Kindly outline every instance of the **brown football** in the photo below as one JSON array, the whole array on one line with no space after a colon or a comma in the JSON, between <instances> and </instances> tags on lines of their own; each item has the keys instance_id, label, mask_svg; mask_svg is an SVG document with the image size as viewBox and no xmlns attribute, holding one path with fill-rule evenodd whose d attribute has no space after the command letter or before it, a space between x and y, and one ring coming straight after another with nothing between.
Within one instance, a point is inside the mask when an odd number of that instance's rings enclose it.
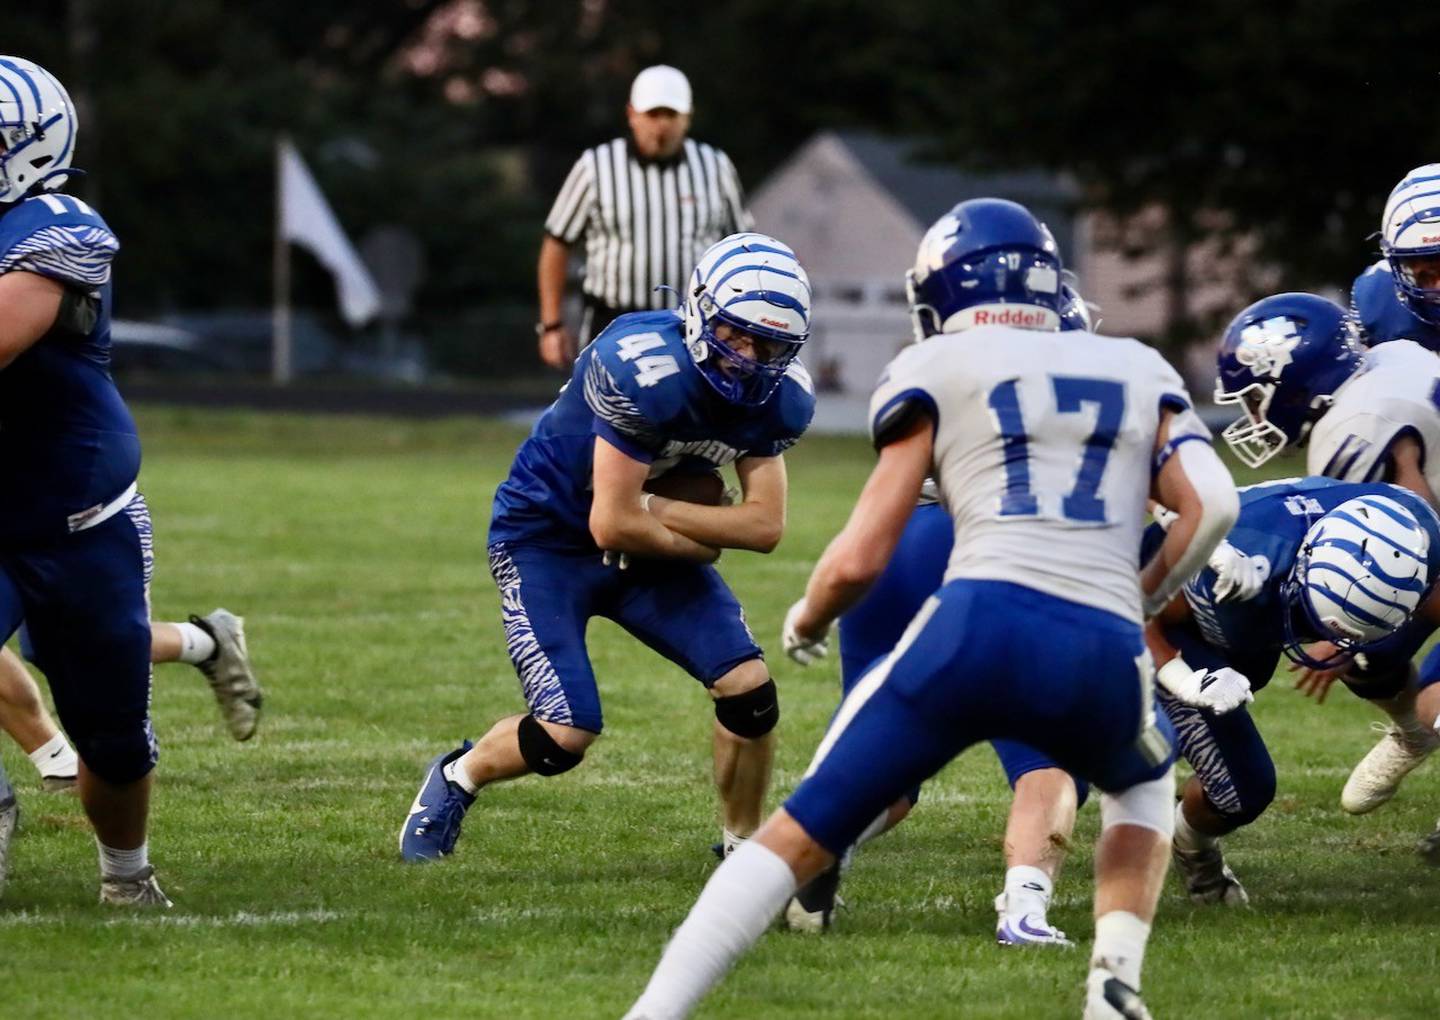
<instances>
[{"instance_id":1,"label":"brown football","mask_svg":"<svg viewBox=\"0 0 1440 1020\"><path fill-rule=\"evenodd\" d=\"M721 505L727 485L719 472L696 473L671 472L648 480L643 487L647 491L663 497L697 504L713 506Z\"/></svg>"}]
</instances>

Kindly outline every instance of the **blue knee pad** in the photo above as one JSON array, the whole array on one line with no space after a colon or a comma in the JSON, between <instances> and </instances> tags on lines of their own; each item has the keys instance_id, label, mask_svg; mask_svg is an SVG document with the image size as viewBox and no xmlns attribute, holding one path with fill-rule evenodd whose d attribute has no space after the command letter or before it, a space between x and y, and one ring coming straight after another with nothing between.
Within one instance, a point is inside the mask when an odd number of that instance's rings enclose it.
<instances>
[{"instance_id":1,"label":"blue knee pad","mask_svg":"<svg viewBox=\"0 0 1440 1020\"><path fill-rule=\"evenodd\" d=\"M154 768L158 760L158 746L149 717L125 721L90 716L65 720L67 732L73 741L78 754L90 771L106 782L117 785L125 785L143 778Z\"/></svg>"}]
</instances>

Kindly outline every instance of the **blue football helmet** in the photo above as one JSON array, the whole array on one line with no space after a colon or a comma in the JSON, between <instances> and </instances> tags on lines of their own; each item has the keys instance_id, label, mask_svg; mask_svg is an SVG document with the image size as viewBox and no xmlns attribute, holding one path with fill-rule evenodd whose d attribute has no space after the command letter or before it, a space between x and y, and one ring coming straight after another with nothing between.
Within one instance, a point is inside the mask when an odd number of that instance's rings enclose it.
<instances>
[{"instance_id":1,"label":"blue football helmet","mask_svg":"<svg viewBox=\"0 0 1440 1020\"><path fill-rule=\"evenodd\" d=\"M810 333L811 291L806 273L789 247L768 235L748 232L730 235L709 248L698 261L684 297L683 313L687 349L705 379L726 401L743 406L757 406L769 400ZM748 336L751 354L742 353L716 335L716 326L723 324Z\"/></svg>"},{"instance_id":2,"label":"blue football helmet","mask_svg":"<svg viewBox=\"0 0 1440 1020\"><path fill-rule=\"evenodd\" d=\"M1334 393L1360 365L1361 349L1353 321L1338 304L1320 296L1303 293L1285 293L1265 298L1244 309L1227 327L1218 352L1218 372L1214 400L1219 405L1238 404L1245 414L1223 430L1222 437L1239 460L1254 469L1288 447L1303 445L1314 422L1331 406Z\"/></svg>"},{"instance_id":3,"label":"blue football helmet","mask_svg":"<svg viewBox=\"0 0 1440 1020\"><path fill-rule=\"evenodd\" d=\"M1431 261L1440 255L1440 162L1414 168L1394 188L1387 199L1381 226L1381 249L1390 266L1398 296L1408 309L1419 318L1432 325L1440 326L1440 287L1426 285L1416 277L1416 263L1420 260Z\"/></svg>"},{"instance_id":4,"label":"blue football helmet","mask_svg":"<svg viewBox=\"0 0 1440 1020\"><path fill-rule=\"evenodd\" d=\"M1024 207L1008 200L988 198L961 202L930 227L920 244L915 265L906 275L907 294L916 341L980 325L997 324L1047 330L1061 327L1061 262L1055 241L1048 228Z\"/></svg>"},{"instance_id":5,"label":"blue football helmet","mask_svg":"<svg viewBox=\"0 0 1440 1020\"><path fill-rule=\"evenodd\" d=\"M1284 652L1292 661L1315 668L1326 668L1375 646L1408 622L1428 593L1431 582L1428 560L1430 537L1413 512L1394 499L1378 494L1349 499L1319 518L1306 533L1289 578L1281 586L1280 595L1286 606ZM1336 644L1340 654L1319 660L1303 650L1303 643L1324 639Z\"/></svg>"},{"instance_id":6,"label":"blue football helmet","mask_svg":"<svg viewBox=\"0 0 1440 1020\"><path fill-rule=\"evenodd\" d=\"M59 185L65 176L79 172L69 169L74 153L77 119L74 107L65 89L55 77L32 62L18 57L0 55L0 204L14 203L38 190L48 190Z\"/></svg>"},{"instance_id":7,"label":"blue football helmet","mask_svg":"<svg viewBox=\"0 0 1440 1020\"><path fill-rule=\"evenodd\" d=\"M1059 330L1064 331L1093 331L1093 326L1089 306L1069 279L1062 279L1060 299L1060 321ZM1061 276L1070 276L1068 271Z\"/></svg>"}]
</instances>

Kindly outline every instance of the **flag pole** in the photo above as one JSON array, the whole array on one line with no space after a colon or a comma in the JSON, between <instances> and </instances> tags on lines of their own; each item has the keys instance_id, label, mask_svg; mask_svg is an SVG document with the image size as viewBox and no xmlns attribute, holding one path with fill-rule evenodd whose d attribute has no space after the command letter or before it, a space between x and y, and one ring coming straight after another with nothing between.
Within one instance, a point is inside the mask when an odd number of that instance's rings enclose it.
<instances>
[{"instance_id":1,"label":"flag pole","mask_svg":"<svg viewBox=\"0 0 1440 1020\"><path fill-rule=\"evenodd\" d=\"M285 152L289 145L288 136L277 136L275 151L275 227L273 257L273 297L272 382L278 385L288 385L292 376L292 346L290 292L290 250L285 228Z\"/></svg>"}]
</instances>

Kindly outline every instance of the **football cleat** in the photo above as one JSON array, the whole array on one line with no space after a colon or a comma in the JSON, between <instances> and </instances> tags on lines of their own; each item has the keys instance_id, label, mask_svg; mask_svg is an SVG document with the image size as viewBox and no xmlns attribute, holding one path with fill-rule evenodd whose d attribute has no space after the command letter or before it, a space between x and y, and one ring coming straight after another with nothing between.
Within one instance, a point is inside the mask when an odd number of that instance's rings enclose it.
<instances>
[{"instance_id":1,"label":"football cleat","mask_svg":"<svg viewBox=\"0 0 1440 1020\"><path fill-rule=\"evenodd\" d=\"M843 906L843 900L837 895L842 875L842 862L838 861L797 891L787 904L784 916L786 925L792 931L819 935L830 928L836 908Z\"/></svg>"},{"instance_id":2,"label":"football cleat","mask_svg":"<svg viewBox=\"0 0 1440 1020\"><path fill-rule=\"evenodd\" d=\"M1370 812L1393 797L1404 777L1421 764L1440 744L1440 735L1433 730L1417 731L1403 729L1395 725L1386 726L1376 723L1376 728L1384 730L1384 736L1353 769L1342 790L1341 805L1346 812L1357 815Z\"/></svg>"},{"instance_id":3,"label":"football cleat","mask_svg":"<svg viewBox=\"0 0 1440 1020\"><path fill-rule=\"evenodd\" d=\"M432 761L412 804L399 836L399 848L404 860L413 862L437 860L451 853L461 833L461 823L467 810L476 799L443 775L444 767L464 754L474 745L466 739L459 748L439 755Z\"/></svg>"},{"instance_id":4,"label":"football cleat","mask_svg":"<svg viewBox=\"0 0 1440 1020\"><path fill-rule=\"evenodd\" d=\"M1440 823L1437 823L1436 829L1418 842L1416 848L1417 853L1427 862L1434 865L1440 865Z\"/></svg>"},{"instance_id":5,"label":"football cleat","mask_svg":"<svg viewBox=\"0 0 1440 1020\"><path fill-rule=\"evenodd\" d=\"M8 873L8 857L11 840L18 824L19 810L17 802L12 795L0 803L0 894L2 894Z\"/></svg>"},{"instance_id":6,"label":"football cleat","mask_svg":"<svg viewBox=\"0 0 1440 1020\"><path fill-rule=\"evenodd\" d=\"M249 739L255 733L262 704L263 694L250 664L243 626L243 619L222 608L218 608L205 617L191 615L190 622L208 633L216 642L216 649L210 658L195 665L205 676L217 701L223 718L232 737L239 742Z\"/></svg>"},{"instance_id":7,"label":"football cleat","mask_svg":"<svg viewBox=\"0 0 1440 1020\"><path fill-rule=\"evenodd\" d=\"M1249 903L1247 892L1225 862L1219 845L1197 851L1182 850L1172 844L1172 859L1184 882L1189 899L1197 905L1222 904L1228 906L1243 906Z\"/></svg>"},{"instance_id":8,"label":"football cleat","mask_svg":"<svg viewBox=\"0 0 1440 1020\"><path fill-rule=\"evenodd\" d=\"M102 878L99 899L100 904L126 907L170 909L174 904L159 887L154 875L154 867L148 866L135 874L125 878Z\"/></svg>"},{"instance_id":9,"label":"football cleat","mask_svg":"<svg viewBox=\"0 0 1440 1020\"><path fill-rule=\"evenodd\" d=\"M1016 903L1020 910L1011 910L1010 897L1005 890L995 897L994 905L997 913L996 942L1002 946L1053 946L1063 948L1073 948L1074 944L1062 931L1049 924L1045 916L1043 905L1048 900L1040 899L1041 910L1023 910L1024 904ZM1030 905L1034 905L1037 901L1031 898ZM1039 891L1039 886L1031 886L1034 890Z\"/></svg>"},{"instance_id":10,"label":"football cleat","mask_svg":"<svg viewBox=\"0 0 1440 1020\"><path fill-rule=\"evenodd\" d=\"M1087 981L1086 1002L1082 1020L1153 1020L1137 990L1126 984L1104 967L1095 967L1090 971Z\"/></svg>"}]
</instances>

